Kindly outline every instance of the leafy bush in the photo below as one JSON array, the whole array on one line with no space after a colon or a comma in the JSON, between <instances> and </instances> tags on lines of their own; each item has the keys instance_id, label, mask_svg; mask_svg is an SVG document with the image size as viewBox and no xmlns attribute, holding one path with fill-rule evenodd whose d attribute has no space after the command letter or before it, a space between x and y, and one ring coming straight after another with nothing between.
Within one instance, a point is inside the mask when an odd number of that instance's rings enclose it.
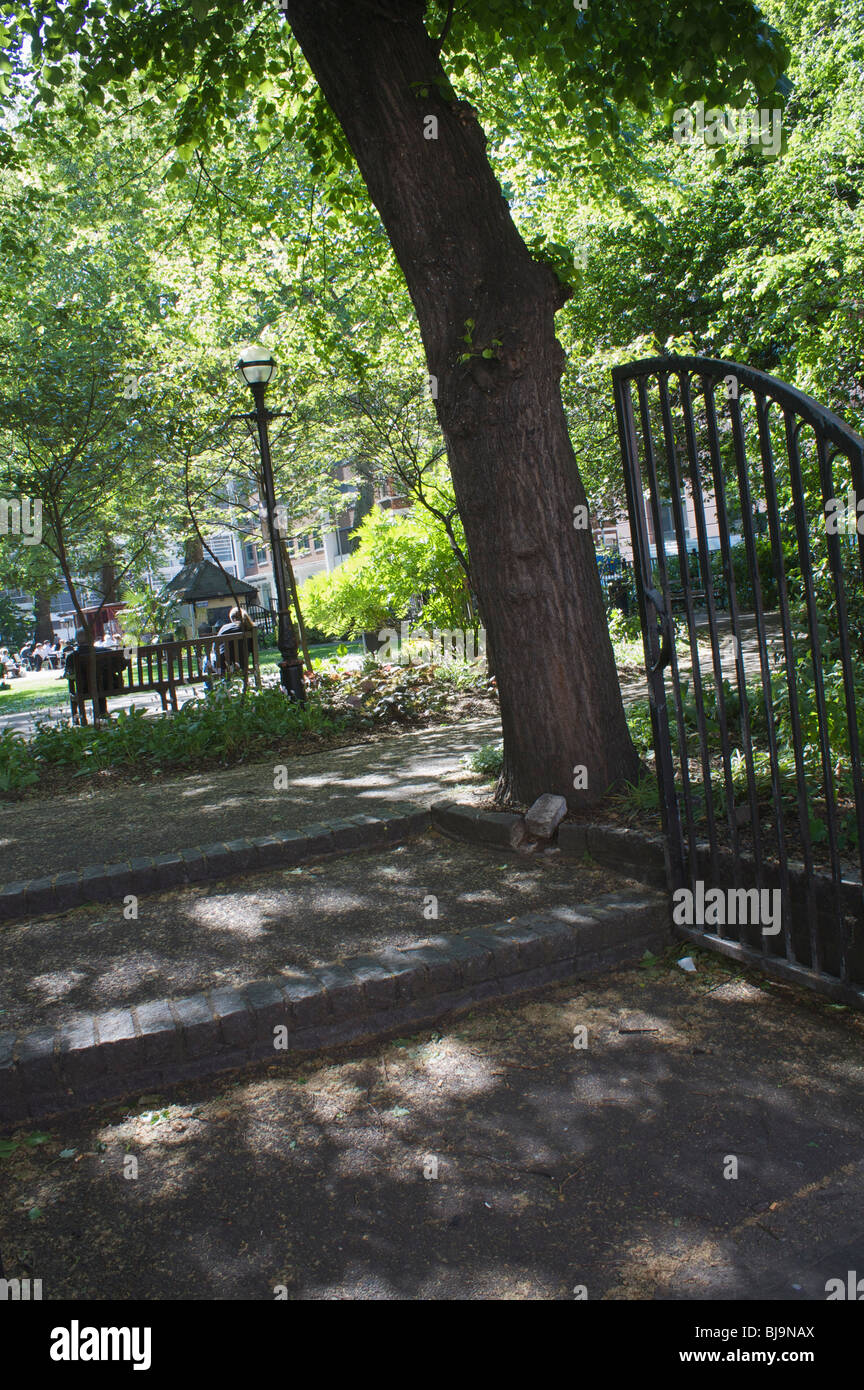
<instances>
[{"instance_id":1,"label":"leafy bush","mask_svg":"<svg viewBox=\"0 0 864 1390\"><path fill-rule=\"evenodd\" d=\"M357 529L358 548L334 571L314 575L302 586L303 611L308 621L336 638L399 625L412 608L413 603L422 596L422 623L451 629L472 627L473 619L464 575L443 525L419 506L407 515L395 515L375 506Z\"/></svg>"},{"instance_id":2,"label":"leafy bush","mask_svg":"<svg viewBox=\"0 0 864 1390\"><path fill-rule=\"evenodd\" d=\"M0 732L0 792L9 793L17 792L38 781L38 773L34 767L32 753L26 741L16 732L10 729L5 729Z\"/></svg>"},{"instance_id":3,"label":"leafy bush","mask_svg":"<svg viewBox=\"0 0 864 1390\"><path fill-rule=\"evenodd\" d=\"M451 700L460 695L495 696L495 685L481 665L462 662L410 666L388 665L372 660L360 671L333 663L321 664L307 683L306 705L293 704L278 684L243 692L241 682L221 686L204 697L191 699L175 715L153 717L140 707L122 711L96 727L40 722L29 744L9 730L0 735L0 794L13 795L38 781L43 769L65 769L71 778L115 768L156 771L235 762L307 736L328 738L352 729L362 730L392 723L421 723L444 718Z\"/></svg>"},{"instance_id":4,"label":"leafy bush","mask_svg":"<svg viewBox=\"0 0 864 1390\"><path fill-rule=\"evenodd\" d=\"M653 745L653 737L649 705L647 700L640 700L628 706L625 712L632 740L637 751L643 756Z\"/></svg>"},{"instance_id":5,"label":"leafy bush","mask_svg":"<svg viewBox=\"0 0 864 1390\"><path fill-rule=\"evenodd\" d=\"M335 713L313 695L304 707L292 703L278 686L242 693L226 687L202 698L188 701L175 716L150 717L140 708L121 710L115 718L96 727L39 725L29 747L30 760L36 764L74 767L80 773L102 768L144 765L153 768L193 766L202 762L225 762L309 733L332 735L350 722L348 715Z\"/></svg>"},{"instance_id":6,"label":"leafy bush","mask_svg":"<svg viewBox=\"0 0 864 1390\"><path fill-rule=\"evenodd\" d=\"M621 610L613 608L607 613L607 619L610 637L613 645L616 664L620 667L643 663L644 654L639 615L635 611L625 616Z\"/></svg>"},{"instance_id":7,"label":"leafy bush","mask_svg":"<svg viewBox=\"0 0 864 1390\"><path fill-rule=\"evenodd\" d=\"M503 740L496 743L485 744L464 758L464 763L469 770L491 781L497 779L501 772L503 765Z\"/></svg>"},{"instance_id":8,"label":"leafy bush","mask_svg":"<svg viewBox=\"0 0 864 1390\"><path fill-rule=\"evenodd\" d=\"M852 763L842 666L830 637L822 631L824 709L833 784L838 801L838 829L841 848L855 848L857 841ZM801 650L794 663L794 682L798 698L802 763L810 836L816 844L825 840L823 768L813 660L805 640L799 635ZM771 673L770 694L778 756L778 778L783 804L794 818L798 812L796 771L788 670L784 662L777 662ZM746 685L746 700L752 746L752 764L757 797L763 807L774 802L768 737L768 719L762 682L755 679ZM737 683L723 678L722 695L730 746L731 789L736 802L744 797L747 789L747 767L740 693ZM703 676L701 688L709 755L712 763L711 798L716 813L723 816L727 809L725 780L722 768L718 693L713 676ZM681 707L689 754L697 768L700 760L696 692L691 681L681 680ZM627 709L627 718L635 745L643 756L653 746L648 703L641 700ZM856 674L856 726L864 729L864 685ZM675 706L670 695L666 703L674 747L677 743ZM704 814L704 793L696 782L692 788L697 810ZM635 788L625 798L633 809L639 809Z\"/></svg>"}]
</instances>

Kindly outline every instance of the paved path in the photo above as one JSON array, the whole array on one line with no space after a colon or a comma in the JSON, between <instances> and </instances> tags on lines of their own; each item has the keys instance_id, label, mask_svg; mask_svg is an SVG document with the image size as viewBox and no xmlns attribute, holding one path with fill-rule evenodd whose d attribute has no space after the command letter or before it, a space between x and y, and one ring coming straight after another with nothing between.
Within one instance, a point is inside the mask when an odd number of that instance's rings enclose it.
<instances>
[{"instance_id":1,"label":"paved path","mask_svg":"<svg viewBox=\"0 0 864 1390\"><path fill-rule=\"evenodd\" d=\"M4 882L37 877L100 862L117 862L222 840L265 835L276 829L294 829L315 821L361 813L374 814L376 808L407 800L422 803L455 793L464 782L477 783L464 768L463 757L482 744L501 738L498 721L490 718L467 721L457 726L434 727L286 759L287 787L274 790L277 754L265 761L46 800L0 803L0 876Z\"/></svg>"},{"instance_id":2,"label":"paved path","mask_svg":"<svg viewBox=\"0 0 864 1390\"><path fill-rule=\"evenodd\" d=\"M864 1173L860 1140L864 1111L864 1020L750 982L701 956L699 974L687 977L671 963L556 988L533 1002L479 1011L442 1030L399 1039L366 1053L272 1066L230 1082L199 1084L49 1125L49 1142L4 1160L0 1239L7 1274L42 1278L44 1299L273 1300L279 1290L291 1300L571 1300L580 1285L593 1300L760 1299L824 1301L826 1280L864 1271ZM806 1324L801 1310L762 1314L762 1324ZM587 1028L587 1048L574 1048L574 1028Z\"/></svg>"}]
</instances>

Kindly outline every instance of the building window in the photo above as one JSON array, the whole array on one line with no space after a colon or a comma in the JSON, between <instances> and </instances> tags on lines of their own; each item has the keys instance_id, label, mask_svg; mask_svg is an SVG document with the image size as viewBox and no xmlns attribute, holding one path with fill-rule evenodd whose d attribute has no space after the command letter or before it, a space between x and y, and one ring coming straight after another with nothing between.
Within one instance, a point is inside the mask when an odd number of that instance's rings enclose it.
<instances>
[{"instance_id":1,"label":"building window","mask_svg":"<svg viewBox=\"0 0 864 1390\"><path fill-rule=\"evenodd\" d=\"M209 538L208 543L213 556L221 562L234 561L235 557L232 538L225 534Z\"/></svg>"},{"instance_id":2,"label":"building window","mask_svg":"<svg viewBox=\"0 0 864 1390\"><path fill-rule=\"evenodd\" d=\"M673 510L671 502L661 500L659 506L660 521L664 548L668 548L675 544L676 538ZM656 546L652 508L649 500L646 496L645 503L646 517L650 543ZM683 526L683 540L688 540L690 536L686 498L682 493L681 503Z\"/></svg>"}]
</instances>

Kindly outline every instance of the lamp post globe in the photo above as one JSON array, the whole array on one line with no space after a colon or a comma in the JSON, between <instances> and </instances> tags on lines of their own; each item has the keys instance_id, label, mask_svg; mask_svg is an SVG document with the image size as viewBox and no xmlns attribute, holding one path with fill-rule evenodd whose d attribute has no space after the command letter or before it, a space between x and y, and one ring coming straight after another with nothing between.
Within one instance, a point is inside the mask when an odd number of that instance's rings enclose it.
<instances>
[{"instance_id":1,"label":"lamp post globe","mask_svg":"<svg viewBox=\"0 0 864 1390\"><path fill-rule=\"evenodd\" d=\"M242 382L250 387L256 384L266 385L271 379L276 369L276 362L272 355L262 348L252 346L243 349L236 364L236 370Z\"/></svg>"}]
</instances>

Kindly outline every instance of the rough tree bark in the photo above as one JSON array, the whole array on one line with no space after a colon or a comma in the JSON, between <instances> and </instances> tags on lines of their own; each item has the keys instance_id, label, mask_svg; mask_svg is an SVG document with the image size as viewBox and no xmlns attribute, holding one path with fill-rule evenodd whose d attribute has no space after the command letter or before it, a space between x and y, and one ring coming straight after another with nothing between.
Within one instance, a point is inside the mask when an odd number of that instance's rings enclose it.
<instances>
[{"instance_id":1,"label":"rough tree bark","mask_svg":"<svg viewBox=\"0 0 864 1390\"><path fill-rule=\"evenodd\" d=\"M51 596L45 593L38 593L35 597L35 638L37 642L54 642L54 631L51 616Z\"/></svg>"},{"instance_id":2,"label":"rough tree bark","mask_svg":"<svg viewBox=\"0 0 864 1390\"><path fill-rule=\"evenodd\" d=\"M105 604L114 604L118 601L116 566L113 559L107 559L102 562L100 571L101 591L101 602Z\"/></svg>"},{"instance_id":3,"label":"rough tree bark","mask_svg":"<svg viewBox=\"0 0 864 1390\"><path fill-rule=\"evenodd\" d=\"M550 267L534 260L518 233L485 152L486 139L470 105L449 99L449 83L423 21L426 0L288 0L287 16L298 42L346 136L401 266L416 310L430 370L438 379L437 404L476 587L495 654L506 760L498 795L526 801L545 791L561 793L574 806L588 807L638 771L638 759L629 736L605 617L591 531L573 528L574 508L586 503L568 434L559 390L565 355L554 333L554 316L568 295ZM459 364L468 319L474 319L472 360ZM587 786L574 789L576 766L587 768ZM426 138L428 115L437 118L437 138ZM499 339L493 359L479 355Z\"/></svg>"}]
</instances>

